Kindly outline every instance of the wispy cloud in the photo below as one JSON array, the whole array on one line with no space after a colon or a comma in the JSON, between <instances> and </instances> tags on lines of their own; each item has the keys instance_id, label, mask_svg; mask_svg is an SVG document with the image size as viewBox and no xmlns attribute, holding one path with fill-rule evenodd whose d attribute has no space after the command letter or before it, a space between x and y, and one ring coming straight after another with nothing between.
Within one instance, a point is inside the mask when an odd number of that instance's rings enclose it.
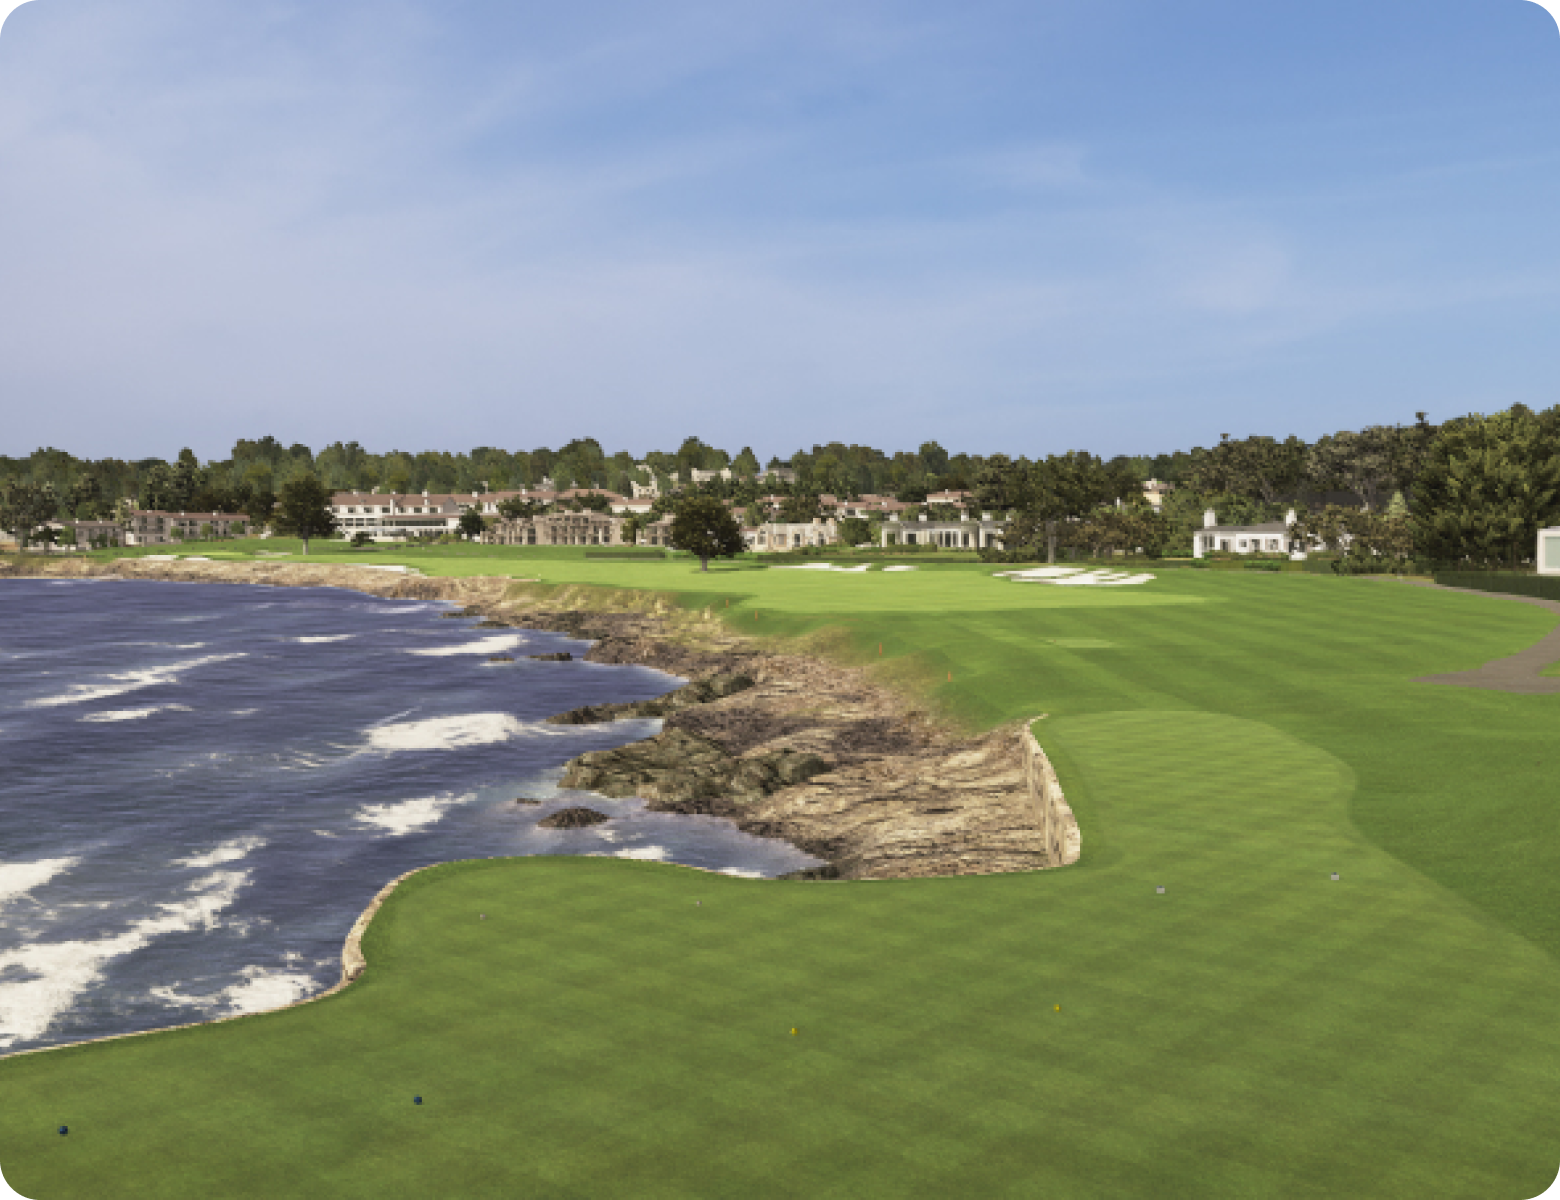
<instances>
[{"instance_id":1,"label":"wispy cloud","mask_svg":"<svg viewBox=\"0 0 1560 1200\"><path fill-rule=\"evenodd\" d=\"M1001 4L964 14L874 4L598 6L566 11L533 6L218 4L80 1L23 9L0 44L0 394L17 398L3 453L50 441L87 453L166 453L187 441L214 455L242 434L403 445L555 442L587 432L636 448L700 434L773 452L816 437L1035 449L1055 438L1108 451L1205 438L1255 395L1311 432L1426 406L1410 394L1472 377L1446 330L1473 315L1555 305L1552 240L1526 249L1483 215L1491 178L1509 182L1503 226L1533 207L1520 198L1557 171L1537 148L1498 155L1502 173L1435 174L1470 157L1476 138L1424 144L1388 173L1351 164L1290 180L1284 162L1346 146L1350 164L1366 162L1375 132L1332 125L1302 106L1277 124L1293 153L1067 102L1081 85L1028 77L1006 59ZM1045 5L1047 64L1065 59L1065 34L1093 52L1084 7ZM1504 364L1498 386L1521 391L1547 378L1538 352ZM1386 352L1421 351L1386 389L1370 359L1371 330Z\"/></svg>"}]
</instances>

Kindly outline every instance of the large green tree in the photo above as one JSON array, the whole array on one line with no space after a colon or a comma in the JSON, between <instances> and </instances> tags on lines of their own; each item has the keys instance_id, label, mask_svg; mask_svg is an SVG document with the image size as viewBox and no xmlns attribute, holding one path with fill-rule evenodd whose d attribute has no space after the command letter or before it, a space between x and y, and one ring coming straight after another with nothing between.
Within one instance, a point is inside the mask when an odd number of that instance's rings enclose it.
<instances>
[{"instance_id":1,"label":"large green tree","mask_svg":"<svg viewBox=\"0 0 1560 1200\"><path fill-rule=\"evenodd\" d=\"M1048 562L1054 563L1058 544L1060 523L1082 521L1101 505L1130 497L1140 492L1140 486L1125 467L1109 465L1085 451L1070 451L1061 455L1050 455L1032 465L1018 516L1010 526L1011 539L1004 537L1004 547L1027 543L1043 530Z\"/></svg>"},{"instance_id":2,"label":"large green tree","mask_svg":"<svg viewBox=\"0 0 1560 1200\"><path fill-rule=\"evenodd\" d=\"M310 539L329 537L335 532L337 525L331 506L332 494L313 473L303 473L295 476L284 485L277 501L272 523L278 533L299 538L303 544L303 553L307 556Z\"/></svg>"},{"instance_id":3,"label":"large green tree","mask_svg":"<svg viewBox=\"0 0 1560 1200\"><path fill-rule=\"evenodd\" d=\"M730 558L743 551L745 546L739 524L724 504L711 496L693 495L679 500L674 509L668 542L673 548L686 551L700 558L702 570L707 572L709 559L719 557Z\"/></svg>"},{"instance_id":4,"label":"large green tree","mask_svg":"<svg viewBox=\"0 0 1560 1200\"><path fill-rule=\"evenodd\" d=\"M1445 423L1428 447L1414 490L1413 519L1415 547L1421 555L1436 560L1469 562L1483 566L1515 566L1535 554L1537 531L1560 517L1560 440L1545 421L1521 406L1489 416L1472 415Z\"/></svg>"},{"instance_id":5,"label":"large green tree","mask_svg":"<svg viewBox=\"0 0 1560 1200\"><path fill-rule=\"evenodd\" d=\"M22 549L37 538L38 529L56 516L60 499L51 483L36 483L13 480L0 487L0 527L14 532Z\"/></svg>"},{"instance_id":6,"label":"large green tree","mask_svg":"<svg viewBox=\"0 0 1560 1200\"><path fill-rule=\"evenodd\" d=\"M463 511L459 519L458 526L460 532L469 539L475 541L479 540L486 528L486 520L476 508L472 507Z\"/></svg>"},{"instance_id":7,"label":"large green tree","mask_svg":"<svg viewBox=\"0 0 1560 1200\"><path fill-rule=\"evenodd\" d=\"M1311 449L1299 438L1291 436L1281 442L1271 437L1257 436L1235 441L1225 434L1218 445L1208 452L1193 476L1194 487L1205 493L1228 493L1258 499L1268 505L1276 504L1281 496L1292 494L1303 483Z\"/></svg>"}]
</instances>

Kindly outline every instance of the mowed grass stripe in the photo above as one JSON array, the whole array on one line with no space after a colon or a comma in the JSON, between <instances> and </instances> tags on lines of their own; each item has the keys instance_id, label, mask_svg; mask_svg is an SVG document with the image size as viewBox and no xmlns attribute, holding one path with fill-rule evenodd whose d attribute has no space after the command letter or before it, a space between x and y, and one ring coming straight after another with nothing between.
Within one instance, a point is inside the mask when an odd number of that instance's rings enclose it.
<instances>
[{"instance_id":1,"label":"mowed grass stripe","mask_svg":"<svg viewBox=\"0 0 1560 1200\"><path fill-rule=\"evenodd\" d=\"M1553 1083L1560 1071L1549 881L1512 876L1500 849L1553 869L1542 787L1513 799L1509 780L1540 784L1540 770L1516 762L1548 733L1550 697L1488 697L1411 681L1523 648L1554 623L1545 613L1508 603L1355 581L1167 575L1152 586L1188 604L1121 606L1108 597L974 579L981 603L945 612L961 571L944 571L923 612L873 610L874 585L836 590L748 571L752 605L790 634L850 623L861 660L884 648L956 672L941 695L985 723L1051 711L1039 728L1086 832L1078 866L1040 875L856 885L761 884L630 862L530 860L433 871L391 902L369 932L370 975L348 992L309 1008L219 1027L1 1063L0 1161L22 1192L27 1171L82 1195L104 1162L154 1162L145 1145L189 1158L170 1195L267 1194L277 1160L319 1162L334 1195L400 1195L458 1178L466 1194L1525 1196L1543 1191L1560 1159ZM60 1107L77 1111L84 1138L63 1154L49 1122ZM226 1161L157 1123L168 1117L230 1147ZM1407 842L1398 859L1382 852L1376 822ZM1057 646L1058 637L1113 642L1111 649ZM824 594L846 598L835 611L805 611ZM412 1111L411 1089L441 1098Z\"/></svg>"}]
</instances>

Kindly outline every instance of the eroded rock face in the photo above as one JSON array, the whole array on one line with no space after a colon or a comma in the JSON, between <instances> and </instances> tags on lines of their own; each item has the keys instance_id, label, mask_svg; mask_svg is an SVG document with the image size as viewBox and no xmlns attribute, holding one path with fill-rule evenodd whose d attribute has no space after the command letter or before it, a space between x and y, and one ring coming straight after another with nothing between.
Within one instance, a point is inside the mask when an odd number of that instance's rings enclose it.
<instances>
[{"instance_id":1,"label":"eroded rock face","mask_svg":"<svg viewBox=\"0 0 1560 1200\"><path fill-rule=\"evenodd\" d=\"M568 763L560 786L593 791L613 798L642 797L652 810L725 815L730 806L745 804L829 770L827 764L815 754L787 749L741 757L732 755L718 741L673 728L651 738L617 749L589 752Z\"/></svg>"},{"instance_id":2,"label":"eroded rock face","mask_svg":"<svg viewBox=\"0 0 1560 1200\"><path fill-rule=\"evenodd\" d=\"M570 807L551 814L538 822L539 826L549 828L568 829L585 828L606 822L610 819L607 815L585 807Z\"/></svg>"}]
</instances>

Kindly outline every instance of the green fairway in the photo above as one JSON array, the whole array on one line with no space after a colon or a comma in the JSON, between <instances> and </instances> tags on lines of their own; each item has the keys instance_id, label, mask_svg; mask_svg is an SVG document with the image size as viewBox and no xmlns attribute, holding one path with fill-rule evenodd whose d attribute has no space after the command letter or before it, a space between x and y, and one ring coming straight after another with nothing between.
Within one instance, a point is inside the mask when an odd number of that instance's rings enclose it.
<instances>
[{"instance_id":1,"label":"green fairway","mask_svg":"<svg viewBox=\"0 0 1560 1200\"><path fill-rule=\"evenodd\" d=\"M1009 583L974 565L856 574L594 561L576 555L381 555L438 573L484 573L671 592L769 636L836 632L839 653L935 684L935 701L973 728L1031 716L1081 822L1084 858L1072 868L1026 875L861 883L743 881L651 864L595 859L499 860L434 869L399 890L369 928L365 979L319 1004L242 1021L0 1061L0 1169L27 1196L562 1196L1531 1197L1545 1190L1560 1166L1560 813L1550 747L1560 700L1413 683L1521 650L1553 628L1551 614L1504 599L1302 574L1166 571L1146 586L1109 589Z\"/></svg>"}]
</instances>

